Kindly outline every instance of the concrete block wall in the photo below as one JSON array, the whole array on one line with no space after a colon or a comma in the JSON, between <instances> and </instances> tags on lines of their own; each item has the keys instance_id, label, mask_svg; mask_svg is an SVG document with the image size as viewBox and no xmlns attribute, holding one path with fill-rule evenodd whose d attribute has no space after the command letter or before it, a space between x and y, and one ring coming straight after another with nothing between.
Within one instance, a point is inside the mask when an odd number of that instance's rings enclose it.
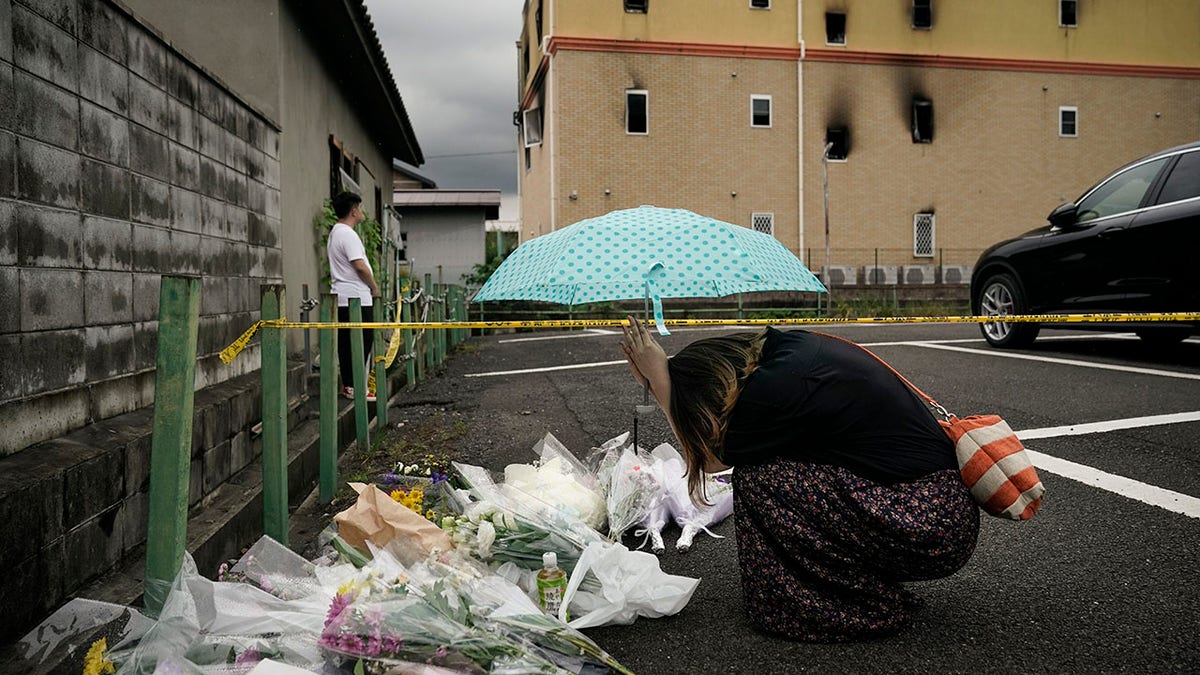
<instances>
[{"instance_id":1,"label":"concrete block wall","mask_svg":"<svg viewBox=\"0 0 1200 675\"><path fill-rule=\"evenodd\" d=\"M279 135L263 118L216 80L115 4L102 0L0 0L0 300L7 301L0 318L0 443L0 457L152 403L160 274L199 275L203 278L197 389L250 372L260 364L256 345L227 367L215 355L258 318L260 284L282 282Z\"/></svg>"}]
</instances>

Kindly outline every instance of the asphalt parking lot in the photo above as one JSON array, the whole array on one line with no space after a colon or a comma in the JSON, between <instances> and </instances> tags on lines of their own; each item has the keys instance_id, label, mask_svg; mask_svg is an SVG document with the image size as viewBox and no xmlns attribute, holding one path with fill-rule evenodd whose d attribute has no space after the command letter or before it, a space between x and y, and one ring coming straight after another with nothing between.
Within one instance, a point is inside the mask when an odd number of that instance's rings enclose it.
<instances>
[{"instance_id":1,"label":"asphalt parking lot","mask_svg":"<svg viewBox=\"0 0 1200 675\"><path fill-rule=\"evenodd\" d=\"M598 643L638 673L871 673L938 672L1005 673L1200 672L1200 345L1196 338L1170 349L1150 348L1129 334L1048 331L1027 351L989 349L974 325L836 325L821 329L867 346L957 414L998 413L1006 419L1034 453L1047 493L1043 509L1031 522L1017 523L986 517L972 562L950 579L911 585L926 603L910 630L887 639L857 644L809 644L789 642L755 632L743 611L731 518L713 530L725 539L700 538L689 554L673 550L677 529L668 528L661 563L665 571L703 578L689 605L676 616L587 631ZM473 338L448 359L446 372L402 397L394 419L446 413L467 422L460 458L499 471L508 463L531 461L533 444L549 431L578 454L631 428L633 408L642 396L619 357L619 330L498 335ZM658 411L639 424L643 447L673 440L663 417ZM661 341L669 354L714 329L680 330Z\"/></svg>"}]
</instances>

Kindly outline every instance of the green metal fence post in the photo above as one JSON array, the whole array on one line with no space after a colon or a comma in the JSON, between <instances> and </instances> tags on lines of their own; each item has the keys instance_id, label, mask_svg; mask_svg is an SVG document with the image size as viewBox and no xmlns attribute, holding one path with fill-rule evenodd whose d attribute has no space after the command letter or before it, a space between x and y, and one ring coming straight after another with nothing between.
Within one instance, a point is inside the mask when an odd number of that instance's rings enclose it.
<instances>
[{"instance_id":1,"label":"green metal fence post","mask_svg":"<svg viewBox=\"0 0 1200 675\"><path fill-rule=\"evenodd\" d=\"M337 330L319 330L320 370L319 399L320 419L319 499L323 503L329 503L336 493L337 479L338 439L338 396L337 385L338 373ZM338 319L335 309L338 296L331 294L322 294L318 318L323 322L334 322Z\"/></svg>"},{"instance_id":2,"label":"green metal fence post","mask_svg":"<svg viewBox=\"0 0 1200 675\"><path fill-rule=\"evenodd\" d=\"M351 350L354 397L354 410L357 442L359 450L365 450L369 448L368 412L366 402L366 390L365 353L363 331L361 327L351 328ZM360 298L349 298L349 311L350 323L361 324L362 320L361 302Z\"/></svg>"},{"instance_id":3,"label":"green metal fence post","mask_svg":"<svg viewBox=\"0 0 1200 675\"><path fill-rule=\"evenodd\" d=\"M377 328L372 330L373 338L374 352L371 360L374 367L376 390L376 417L378 422L377 431L386 428L388 415L387 410L388 389L385 360L386 348L382 330ZM384 306L379 297L375 297L373 301L376 308L384 311ZM379 322L386 320L386 314L376 317Z\"/></svg>"},{"instance_id":4,"label":"green metal fence post","mask_svg":"<svg viewBox=\"0 0 1200 675\"><path fill-rule=\"evenodd\" d=\"M201 283L198 278L163 276L160 285L157 350L146 552L146 572L144 582L144 605L154 616L161 610L172 581L178 574L185 550L192 436L194 388Z\"/></svg>"},{"instance_id":5,"label":"green metal fence post","mask_svg":"<svg viewBox=\"0 0 1200 675\"><path fill-rule=\"evenodd\" d=\"M263 481L262 495L263 501L264 533L286 546L288 532L287 437L286 342L283 328L262 328L262 372L263 446L262 453ZM261 314L263 321L285 318L286 299L285 287L281 285L262 285L261 290Z\"/></svg>"}]
</instances>

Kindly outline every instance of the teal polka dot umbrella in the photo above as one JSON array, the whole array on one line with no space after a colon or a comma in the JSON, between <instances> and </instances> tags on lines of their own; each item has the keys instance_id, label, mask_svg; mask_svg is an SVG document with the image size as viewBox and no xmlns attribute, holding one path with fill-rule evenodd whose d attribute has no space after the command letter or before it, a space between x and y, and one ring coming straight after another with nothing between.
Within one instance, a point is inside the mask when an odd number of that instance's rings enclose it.
<instances>
[{"instance_id":1,"label":"teal polka dot umbrella","mask_svg":"<svg viewBox=\"0 0 1200 675\"><path fill-rule=\"evenodd\" d=\"M772 236L685 210L642 206L587 219L520 245L497 269L473 298L474 302L502 300L538 300L570 305L605 301L649 298L654 304L655 319L662 332L661 298L719 297L758 291L827 291L820 281L788 250Z\"/></svg>"}]
</instances>

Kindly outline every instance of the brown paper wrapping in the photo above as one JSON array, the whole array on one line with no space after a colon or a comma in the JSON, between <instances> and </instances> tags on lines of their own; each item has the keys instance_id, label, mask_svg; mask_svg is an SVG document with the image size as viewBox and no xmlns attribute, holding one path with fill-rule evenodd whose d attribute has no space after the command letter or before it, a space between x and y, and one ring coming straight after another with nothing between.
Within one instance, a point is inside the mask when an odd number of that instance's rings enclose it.
<instances>
[{"instance_id":1,"label":"brown paper wrapping","mask_svg":"<svg viewBox=\"0 0 1200 675\"><path fill-rule=\"evenodd\" d=\"M435 549L445 552L453 547L447 534L432 522L397 502L373 484L349 483L359 496L354 505L333 516L340 535L347 543L369 555L368 541L381 548L397 538L420 548L427 554Z\"/></svg>"}]
</instances>

